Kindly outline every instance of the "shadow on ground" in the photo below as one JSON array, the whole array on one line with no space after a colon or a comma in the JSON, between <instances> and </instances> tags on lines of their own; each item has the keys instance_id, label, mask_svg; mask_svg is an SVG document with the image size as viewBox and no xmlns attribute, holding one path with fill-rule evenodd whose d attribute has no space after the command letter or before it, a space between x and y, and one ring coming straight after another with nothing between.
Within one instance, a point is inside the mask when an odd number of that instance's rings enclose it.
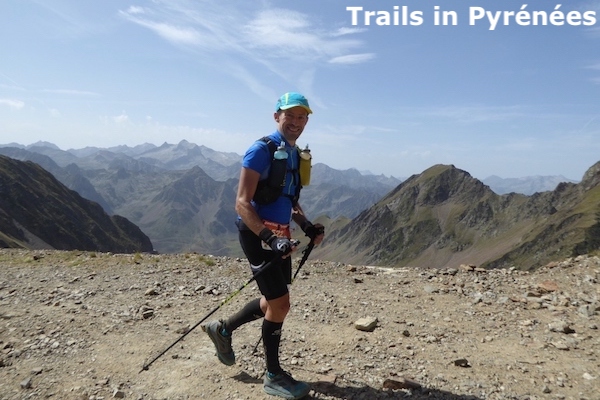
<instances>
[{"instance_id":1,"label":"shadow on ground","mask_svg":"<svg viewBox=\"0 0 600 400\"><path fill-rule=\"evenodd\" d=\"M479 397L467 395L459 395L445 391L423 387L409 391L397 390L377 389L366 385L361 387L353 386L343 386L337 383L321 382L315 382L311 384L313 391L307 399L319 399L321 394L337 399L352 400L360 400L393 399L430 400L434 399L443 400L481 400Z\"/></svg>"},{"instance_id":2,"label":"shadow on ground","mask_svg":"<svg viewBox=\"0 0 600 400\"><path fill-rule=\"evenodd\" d=\"M312 391L305 399L318 399L331 398L343 400L367 400L390 399L431 400L483 400L477 396L465 395L459 395L449 392L441 390L423 387L409 391L399 390L377 389L367 385L360 386L356 384L345 386L337 382L336 383L318 381L314 382L307 382L311 385ZM262 378L253 377L243 371L231 378L244 383L253 384L262 384Z\"/></svg>"}]
</instances>

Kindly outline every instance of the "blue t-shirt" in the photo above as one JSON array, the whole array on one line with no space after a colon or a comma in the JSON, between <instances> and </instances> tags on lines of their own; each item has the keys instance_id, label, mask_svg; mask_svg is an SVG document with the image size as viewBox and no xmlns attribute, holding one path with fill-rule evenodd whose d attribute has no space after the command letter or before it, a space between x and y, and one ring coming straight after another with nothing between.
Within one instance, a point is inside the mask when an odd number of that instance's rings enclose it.
<instances>
[{"instance_id":1,"label":"blue t-shirt","mask_svg":"<svg viewBox=\"0 0 600 400\"><path fill-rule=\"evenodd\" d=\"M277 131L268 136L278 147L283 140L288 155L287 162L287 171L282 195L273 203L262 205L257 204L253 201L252 203L258 214L261 219L282 224L290 224L293 203L292 205L292 199L296 194L296 187L299 183L297 173L291 171L298 171L299 167L299 158L297 149L289 145L278 131ZM248 149L243 158L242 165L244 168L248 168L260 173L260 180L266 179L269 173L272 157L266 142L262 140L258 140Z\"/></svg>"}]
</instances>

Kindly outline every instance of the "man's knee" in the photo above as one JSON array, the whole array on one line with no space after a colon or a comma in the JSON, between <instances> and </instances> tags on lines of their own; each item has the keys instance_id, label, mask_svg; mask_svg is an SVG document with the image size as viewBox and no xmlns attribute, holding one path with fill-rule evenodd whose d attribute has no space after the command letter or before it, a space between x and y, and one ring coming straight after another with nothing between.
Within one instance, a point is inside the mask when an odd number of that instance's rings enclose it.
<instances>
[{"instance_id":1,"label":"man's knee","mask_svg":"<svg viewBox=\"0 0 600 400\"><path fill-rule=\"evenodd\" d=\"M268 306L273 314L280 317L285 317L288 313L290 309L290 302L289 297L290 296L286 295L279 298L268 301Z\"/></svg>"}]
</instances>

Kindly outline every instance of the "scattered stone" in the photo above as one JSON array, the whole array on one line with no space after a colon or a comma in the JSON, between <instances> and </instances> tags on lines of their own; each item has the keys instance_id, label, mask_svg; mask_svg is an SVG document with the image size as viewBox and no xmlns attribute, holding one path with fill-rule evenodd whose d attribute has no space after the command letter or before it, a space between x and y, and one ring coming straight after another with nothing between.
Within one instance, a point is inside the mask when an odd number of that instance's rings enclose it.
<instances>
[{"instance_id":1,"label":"scattered stone","mask_svg":"<svg viewBox=\"0 0 600 400\"><path fill-rule=\"evenodd\" d=\"M23 389L30 389L32 386L32 379L31 377L27 377L27 378L20 382L20 387Z\"/></svg>"},{"instance_id":2,"label":"scattered stone","mask_svg":"<svg viewBox=\"0 0 600 400\"><path fill-rule=\"evenodd\" d=\"M563 321L555 321L549 324L549 330L552 332L556 332L568 334L575 333L575 330L571 328L567 322Z\"/></svg>"},{"instance_id":3,"label":"scattered stone","mask_svg":"<svg viewBox=\"0 0 600 400\"><path fill-rule=\"evenodd\" d=\"M107 386L110 382L111 381L107 378L103 378L105 379L102 379L97 382L96 383L97 386Z\"/></svg>"},{"instance_id":4,"label":"scattered stone","mask_svg":"<svg viewBox=\"0 0 600 400\"><path fill-rule=\"evenodd\" d=\"M319 382L321 382L330 385L334 385L338 378L336 375L330 374L323 374L319 376Z\"/></svg>"},{"instance_id":5,"label":"scattered stone","mask_svg":"<svg viewBox=\"0 0 600 400\"><path fill-rule=\"evenodd\" d=\"M579 307L577 310L579 314L585 317L590 318L596 315L596 308L590 304L586 304Z\"/></svg>"},{"instance_id":6,"label":"scattered stone","mask_svg":"<svg viewBox=\"0 0 600 400\"><path fill-rule=\"evenodd\" d=\"M187 326L181 327L175 330L177 331L174 331L178 334L185 334L189 331L190 327L189 325Z\"/></svg>"},{"instance_id":7,"label":"scattered stone","mask_svg":"<svg viewBox=\"0 0 600 400\"><path fill-rule=\"evenodd\" d=\"M364 331L370 332L374 330L377 325L378 321L378 319L374 317L365 317L358 320L354 323L355 328L359 330Z\"/></svg>"},{"instance_id":8,"label":"scattered stone","mask_svg":"<svg viewBox=\"0 0 600 400\"><path fill-rule=\"evenodd\" d=\"M465 368L470 368L471 366L468 360L463 358L461 359L454 360L454 365L457 366Z\"/></svg>"},{"instance_id":9,"label":"scattered stone","mask_svg":"<svg viewBox=\"0 0 600 400\"><path fill-rule=\"evenodd\" d=\"M282 336L281 363L295 377L313 383L313 396L322 400L352 399L363 400L404 397L502 399L597 399L598 381L600 286L600 257L577 257L558 262L555 267L522 272L519 268L480 270L397 267L353 266L310 259L304 270L311 276L292 285L292 307ZM234 333L235 371L222 373L211 340L200 329L174 346L146 372L140 372L141 362L151 360L224 298L214 293L233 293L248 277L247 260L223 257L209 257L192 254L145 255L138 265L131 262L131 255L97 253L95 258L73 261L72 252L38 251L44 256L32 266L30 251L0 248L0 398L99 400L113 398L150 399L186 399L199 398L263 400L264 353L259 345L260 321L245 325ZM260 295L256 283L250 284L210 319L226 318ZM375 328L369 333L358 331L353 322L370 314L363 328ZM159 295L145 295L147 288L154 288ZM211 288L210 296L201 295L206 288Z\"/></svg>"},{"instance_id":10,"label":"scattered stone","mask_svg":"<svg viewBox=\"0 0 600 400\"><path fill-rule=\"evenodd\" d=\"M562 341L552 341L554 342L550 342L556 349L565 351L569 351L570 349L569 345L566 342Z\"/></svg>"},{"instance_id":11,"label":"scattered stone","mask_svg":"<svg viewBox=\"0 0 600 400\"><path fill-rule=\"evenodd\" d=\"M143 319L148 319L153 317L154 315L154 309L146 305L142 305L144 306L140 307L139 312L142 316Z\"/></svg>"},{"instance_id":12,"label":"scattered stone","mask_svg":"<svg viewBox=\"0 0 600 400\"><path fill-rule=\"evenodd\" d=\"M426 285L424 288L424 290L425 292L430 294L439 293L439 289L431 285Z\"/></svg>"},{"instance_id":13,"label":"scattered stone","mask_svg":"<svg viewBox=\"0 0 600 400\"><path fill-rule=\"evenodd\" d=\"M544 281L539 284L538 285L538 289L543 293L548 293L555 292L559 290L558 284L556 282L547 280L548 281Z\"/></svg>"},{"instance_id":14,"label":"scattered stone","mask_svg":"<svg viewBox=\"0 0 600 400\"><path fill-rule=\"evenodd\" d=\"M398 378L396 379L385 379L383 383L383 388L392 390L409 389L420 389L422 386L418 383L414 381L404 378Z\"/></svg>"},{"instance_id":15,"label":"scattered stone","mask_svg":"<svg viewBox=\"0 0 600 400\"><path fill-rule=\"evenodd\" d=\"M463 271L470 272L474 271L477 267L476 265L470 264L461 264L459 267L459 269Z\"/></svg>"},{"instance_id":16,"label":"scattered stone","mask_svg":"<svg viewBox=\"0 0 600 400\"><path fill-rule=\"evenodd\" d=\"M544 385L542 389L542 391L544 394L548 394L552 392L552 390L546 385Z\"/></svg>"},{"instance_id":17,"label":"scattered stone","mask_svg":"<svg viewBox=\"0 0 600 400\"><path fill-rule=\"evenodd\" d=\"M208 295L213 295L218 292L216 288L212 287L206 287L202 292L203 294Z\"/></svg>"}]
</instances>

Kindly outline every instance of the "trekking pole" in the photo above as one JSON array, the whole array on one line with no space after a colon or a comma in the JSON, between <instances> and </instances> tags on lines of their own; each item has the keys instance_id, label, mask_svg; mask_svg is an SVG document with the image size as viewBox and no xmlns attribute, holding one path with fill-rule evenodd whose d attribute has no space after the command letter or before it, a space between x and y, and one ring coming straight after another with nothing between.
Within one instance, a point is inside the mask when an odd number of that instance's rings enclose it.
<instances>
[{"instance_id":1,"label":"trekking pole","mask_svg":"<svg viewBox=\"0 0 600 400\"><path fill-rule=\"evenodd\" d=\"M307 260L307 259L315 245L313 240L311 240L309 244L307 246L303 251L303 256L292 279L292 284L299 272L302 267Z\"/></svg>"},{"instance_id":2,"label":"trekking pole","mask_svg":"<svg viewBox=\"0 0 600 400\"><path fill-rule=\"evenodd\" d=\"M191 332L233 298L241 291L252 282L266 270L276 263L280 257L277 257L272 260L266 264L259 270L247 281L225 299L222 302L206 315L198 322L188 330L174 342L167 347L155 357L150 361L144 364L139 372L140 373L143 371L148 370L151 365L173 347L187 336ZM293 241L293 243L296 247L299 243L299 241Z\"/></svg>"},{"instance_id":3,"label":"trekking pole","mask_svg":"<svg viewBox=\"0 0 600 400\"><path fill-rule=\"evenodd\" d=\"M293 282L300 271L300 270L307 260L311 252L315 245L313 238L309 243L303 251L303 256L300 261L295 273L294 274L292 278L292 282L290 283L294 283ZM258 347L262 339L262 336L261 336L254 347L252 354L256 353Z\"/></svg>"}]
</instances>

